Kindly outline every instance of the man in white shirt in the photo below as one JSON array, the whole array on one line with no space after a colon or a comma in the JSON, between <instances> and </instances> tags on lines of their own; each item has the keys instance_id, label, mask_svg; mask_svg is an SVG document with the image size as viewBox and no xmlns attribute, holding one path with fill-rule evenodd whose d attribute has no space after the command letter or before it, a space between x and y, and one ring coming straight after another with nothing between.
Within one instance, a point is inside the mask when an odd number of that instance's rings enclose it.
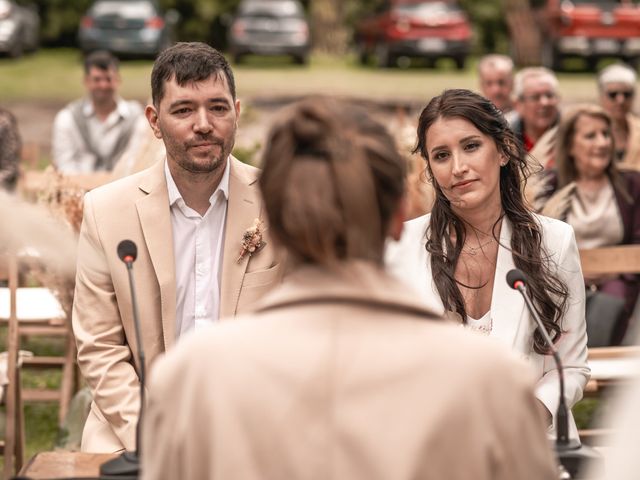
<instances>
[{"instance_id":1,"label":"man in white shirt","mask_svg":"<svg viewBox=\"0 0 640 480\"><path fill-rule=\"evenodd\" d=\"M142 106L136 101L126 101L118 96L118 89L121 82L119 74L117 58L105 51L96 51L87 56L84 62L84 83L87 93L86 97L70 103L56 115L53 126L52 143L52 160L58 171L72 174L99 171L110 171L126 148L138 140L132 135L136 122L142 121Z\"/></svg>"},{"instance_id":2,"label":"man in white shirt","mask_svg":"<svg viewBox=\"0 0 640 480\"><path fill-rule=\"evenodd\" d=\"M135 449L135 431L139 406L138 356L126 267L117 256L117 244L125 238L134 241L139 249L134 269L147 371L151 368L156 357L171 347L183 334L245 310L264 294L279 278L279 267L262 219L262 203L256 183L258 170L231 157L240 110L232 71L224 57L210 46L200 43L179 43L161 53L154 65L151 84L153 104L146 107L145 114L156 137L163 140L167 157L146 170L91 191L86 195L83 222L79 240L76 288L72 321L78 347L78 362L92 392L94 401L83 433L82 450L93 452L112 452Z\"/></svg>"}]
</instances>

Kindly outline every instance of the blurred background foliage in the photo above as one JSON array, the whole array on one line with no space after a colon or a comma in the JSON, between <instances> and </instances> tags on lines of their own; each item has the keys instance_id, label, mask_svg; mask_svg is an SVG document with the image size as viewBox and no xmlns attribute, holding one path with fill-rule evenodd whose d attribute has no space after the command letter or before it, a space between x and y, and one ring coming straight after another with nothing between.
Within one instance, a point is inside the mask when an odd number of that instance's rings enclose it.
<instances>
[{"instance_id":1,"label":"blurred background foliage","mask_svg":"<svg viewBox=\"0 0 640 480\"><path fill-rule=\"evenodd\" d=\"M385 0L300 0L309 13L312 25L315 49L324 53L343 54L349 49L352 37L352 28L356 20L375 10ZM241 0L157 0L163 9L175 9L180 15L177 31L179 41L204 41L223 51L226 47L226 20L235 10ZM41 18L41 38L43 46L75 46L78 26L83 15L91 4L92 0L17 0L17 4L36 4ZM506 52L508 41L507 27L504 18L504 4L510 0L459 0L460 5L465 9L474 25L476 41L476 53L481 54L486 52L501 51Z\"/></svg>"}]
</instances>

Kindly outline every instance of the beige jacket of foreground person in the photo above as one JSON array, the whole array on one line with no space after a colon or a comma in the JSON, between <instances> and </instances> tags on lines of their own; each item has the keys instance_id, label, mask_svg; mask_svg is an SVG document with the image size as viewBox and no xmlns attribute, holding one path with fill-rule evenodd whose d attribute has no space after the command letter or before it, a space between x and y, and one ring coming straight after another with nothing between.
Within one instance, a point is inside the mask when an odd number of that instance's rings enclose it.
<instances>
[{"instance_id":1,"label":"beige jacket of foreground person","mask_svg":"<svg viewBox=\"0 0 640 480\"><path fill-rule=\"evenodd\" d=\"M437 319L433 312L388 275L373 266L354 264L340 275L312 267L297 268L281 285L262 300L254 314L213 326L206 332L190 337L161 360L152 374L149 407L143 424L143 479L256 479L391 480L395 479L502 480L555 478L555 463L533 395L533 380L526 367L499 345Z\"/></svg>"},{"instance_id":2,"label":"beige jacket of foreground person","mask_svg":"<svg viewBox=\"0 0 640 480\"><path fill-rule=\"evenodd\" d=\"M89 452L114 452L124 449L135 450L135 431L139 408L138 352L136 346L129 285L126 267L117 255L117 244L124 239L134 240L139 250L134 269L143 343L148 371L157 356L172 347L176 338L176 299L175 266L169 201L163 160L148 169L92 191L86 195L83 221L78 248L78 262L73 313L73 328L78 348L78 363L95 399L83 432L82 449ZM270 239L265 247L253 256L246 255L238 262L244 232L262 215L262 204L256 181L258 170L232 158L230 164L229 190L221 270L220 318L232 316L254 303L280 278Z\"/></svg>"}]
</instances>

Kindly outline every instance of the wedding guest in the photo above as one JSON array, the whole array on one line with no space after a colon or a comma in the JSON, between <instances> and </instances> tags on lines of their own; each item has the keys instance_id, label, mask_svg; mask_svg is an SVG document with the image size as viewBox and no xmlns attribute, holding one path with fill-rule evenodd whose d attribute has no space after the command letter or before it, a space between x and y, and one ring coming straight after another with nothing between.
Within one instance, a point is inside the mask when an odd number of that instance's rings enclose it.
<instances>
[{"instance_id":1,"label":"wedding guest","mask_svg":"<svg viewBox=\"0 0 640 480\"><path fill-rule=\"evenodd\" d=\"M598 84L600 104L611 118L611 132L613 137L615 148L614 156L616 161L628 168L640 170L640 118L632 112L633 103L635 96L637 76L635 70L624 64L613 64L603 69L598 76Z\"/></svg>"},{"instance_id":2,"label":"wedding guest","mask_svg":"<svg viewBox=\"0 0 640 480\"><path fill-rule=\"evenodd\" d=\"M423 299L469 329L496 339L526 358L537 375L536 394L538 406L551 428L558 404L559 392L556 366L519 293L511 289L505 281L507 272L517 267L528 277L530 294L548 332L558 349L564 365L566 399L570 408L581 398L589 376L586 332L584 316L585 294L578 253L572 229L565 223L530 213L523 199L522 183L527 174L528 166L522 146L508 126L501 112L487 99L467 90L448 90L431 100L421 113L417 131L417 149L424 159L436 191L436 199L431 213L407 223L401 240L388 248L387 263L392 271L420 294ZM578 437L574 421L570 418L571 437ZM450 348L459 351L459 347L451 343Z\"/></svg>"},{"instance_id":3,"label":"wedding guest","mask_svg":"<svg viewBox=\"0 0 640 480\"><path fill-rule=\"evenodd\" d=\"M512 99L513 89L513 76L514 64L512 59L506 55L496 54L490 54L482 57L478 63L478 73L481 93L506 115L512 115L511 112L515 113Z\"/></svg>"},{"instance_id":4,"label":"wedding guest","mask_svg":"<svg viewBox=\"0 0 640 480\"><path fill-rule=\"evenodd\" d=\"M149 410L144 423L142 470L144 479L198 478L370 480L375 479L477 479L553 478L557 471L534 400L531 372L506 350L441 320L434 310L385 272L382 261L385 238L399 238L402 229L405 164L387 130L358 107L322 97L296 103L272 129L265 148L260 184L273 241L288 254L292 267L279 287L262 300L253 313L215 326L185 341L164 358L151 375Z\"/></svg>"},{"instance_id":5,"label":"wedding guest","mask_svg":"<svg viewBox=\"0 0 640 480\"><path fill-rule=\"evenodd\" d=\"M601 107L593 105L578 105L563 116L558 133L556 153L557 171L548 174L546 193L549 197L541 213L568 222L574 229L578 246L585 249L624 244L640 244L640 172L619 170L615 161L615 145L612 119ZM617 345L621 343L627 330L640 288L638 277L632 274L623 274L613 277L588 279L589 286L625 300L624 313L614 328L610 344Z\"/></svg>"}]
</instances>

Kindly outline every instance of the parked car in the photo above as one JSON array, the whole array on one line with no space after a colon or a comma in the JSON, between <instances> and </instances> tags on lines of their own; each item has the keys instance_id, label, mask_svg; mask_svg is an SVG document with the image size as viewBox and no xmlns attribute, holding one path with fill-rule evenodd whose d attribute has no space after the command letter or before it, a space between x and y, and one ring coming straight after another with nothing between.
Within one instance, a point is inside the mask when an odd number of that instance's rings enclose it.
<instances>
[{"instance_id":1,"label":"parked car","mask_svg":"<svg viewBox=\"0 0 640 480\"><path fill-rule=\"evenodd\" d=\"M581 57L585 59L589 68L594 70L601 57L616 57L633 64L640 65L640 6L628 0L548 0L542 12L541 30L543 34L542 63L546 66L557 70L562 68L564 59L570 57Z\"/></svg>"},{"instance_id":2,"label":"parked car","mask_svg":"<svg viewBox=\"0 0 640 480\"><path fill-rule=\"evenodd\" d=\"M21 6L10 0L0 0L0 52L7 54L12 57L19 57L26 51L36 51L39 45L39 39L40 19L36 7L32 4L25 6Z\"/></svg>"},{"instance_id":3,"label":"parked car","mask_svg":"<svg viewBox=\"0 0 640 480\"><path fill-rule=\"evenodd\" d=\"M78 34L79 47L86 53L96 50L107 50L117 55L126 56L145 56L154 57L161 51L172 44L175 38L175 26L179 19L179 14L174 10L169 10L164 14L155 0L95 0L81 21Z\"/></svg>"},{"instance_id":4,"label":"parked car","mask_svg":"<svg viewBox=\"0 0 640 480\"><path fill-rule=\"evenodd\" d=\"M236 16L232 21L229 33L229 46L231 55L236 63L240 63L246 54L266 55L291 55L297 64L307 64L311 47L310 29L302 5L296 0L244 0L240 3Z\"/></svg>"},{"instance_id":5,"label":"parked car","mask_svg":"<svg viewBox=\"0 0 640 480\"><path fill-rule=\"evenodd\" d=\"M364 18L355 25L355 42L360 61L366 64L372 55L379 67L391 67L397 65L398 59L402 57L426 59L432 61L448 56L453 59L458 69L463 69L470 50L472 35L471 27L465 12L453 1L441 1L394 0L384 2L373 14Z\"/></svg>"}]
</instances>

